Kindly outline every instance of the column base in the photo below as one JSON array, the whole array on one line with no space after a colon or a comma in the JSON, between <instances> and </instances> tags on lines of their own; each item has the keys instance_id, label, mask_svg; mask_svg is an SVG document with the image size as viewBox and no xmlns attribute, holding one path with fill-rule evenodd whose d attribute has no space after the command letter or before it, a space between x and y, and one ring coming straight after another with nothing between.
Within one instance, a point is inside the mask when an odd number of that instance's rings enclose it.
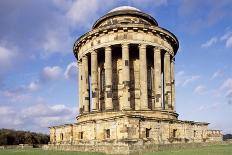
<instances>
[{"instance_id":1,"label":"column base","mask_svg":"<svg viewBox=\"0 0 232 155\"><path fill-rule=\"evenodd\" d=\"M163 108L161 107L154 107L156 108L152 110L163 110Z\"/></svg>"},{"instance_id":2,"label":"column base","mask_svg":"<svg viewBox=\"0 0 232 155\"><path fill-rule=\"evenodd\" d=\"M133 109L130 107L126 107L121 109L124 111L129 111Z\"/></svg>"},{"instance_id":3,"label":"column base","mask_svg":"<svg viewBox=\"0 0 232 155\"><path fill-rule=\"evenodd\" d=\"M140 108L140 110L147 111L151 111L151 109L147 108Z\"/></svg>"},{"instance_id":4,"label":"column base","mask_svg":"<svg viewBox=\"0 0 232 155\"><path fill-rule=\"evenodd\" d=\"M100 110L96 109L92 109L92 112L98 112Z\"/></svg>"},{"instance_id":5,"label":"column base","mask_svg":"<svg viewBox=\"0 0 232 155\"><path fill-rule=\"evenodd\" d=\"M108 112L114 111L113 107L111 110L111 108L107 108L103 111Z\"/></svg>"}]
</instances>

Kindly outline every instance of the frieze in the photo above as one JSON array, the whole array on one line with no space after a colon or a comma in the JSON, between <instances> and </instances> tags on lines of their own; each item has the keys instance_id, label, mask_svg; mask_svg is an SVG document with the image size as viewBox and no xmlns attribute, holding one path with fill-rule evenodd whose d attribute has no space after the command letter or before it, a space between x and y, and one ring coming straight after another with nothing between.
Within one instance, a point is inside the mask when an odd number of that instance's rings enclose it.
<instances>
[{"instance_id":1,"label":"frieze","mask_svg":"<svg viewBox=\"0 0 232 155\"><path fill-rule=\"evenodd\" d=\"M163 39L165 38L167 41L168 43L169 41L173 44L178 46L178 44L175 44L179 42L175 39L174 41L173 37L169 36L171 35L169 33L168 35L157 30L150 29L147 30L151 32L156 36L157 36ZM79 46L83 46L83 42L84 43L86 42L84 38L82 38L84 39L80 38L81 41L78 42L78 40L75 44L74 47ZM137 30L141 28L142 31L145 32L143 28L144 27L127 27L129 31L129 29L133 30ZM95 31L97 32L91 31L93 34L93 35L100 32L101 31ZM73 48L76 49L76 53L77 52L77 48ZM157 29L157 27L153 27L155 28ZM161 36L161 34L163 34L162 37ZM162 31L164 30L159 29ZM88 34L91 35L91 34L92 33ZM87 37L86 37L87 39L89 38ZM110 31L112 31L111 29ZM101 33L103 33L102 31ZM82 44L79 44L80 43Z\"/></svg>"}]
</instances>

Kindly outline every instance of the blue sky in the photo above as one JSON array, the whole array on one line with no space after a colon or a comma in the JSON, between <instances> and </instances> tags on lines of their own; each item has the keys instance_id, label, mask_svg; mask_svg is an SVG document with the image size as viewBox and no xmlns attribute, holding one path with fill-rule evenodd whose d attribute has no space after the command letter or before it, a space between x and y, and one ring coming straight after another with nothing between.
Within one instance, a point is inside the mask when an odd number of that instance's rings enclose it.
<instances>
[{"instance_id":1,"label":"blue sky","mask_svg":"<svg viewBox=\"0 0 232 155\"><path fill-rule=\"evenodd\" d=\"M43 132L48 133L48 126L67 123L75 122L75 118L78 112L78 87L77 78L78 70L72 50L73 43L79 36L90 30L93 22L112 9L119 6L128 5L135 7L153 16L158 22L160 26L169 30L175 34L179 40L180 44L180 48L176 57L175 73L176 77L176 97L177 111L180 115L178 119L210 122L210 129L221 129L225 133L232 133L232 38L232 0L175 0L113 0L49 0L51 1L43 0L36 1L26 0L1 0L0 5L0 116L0 128L10 128Z\"/></svg>"}]
</instances>

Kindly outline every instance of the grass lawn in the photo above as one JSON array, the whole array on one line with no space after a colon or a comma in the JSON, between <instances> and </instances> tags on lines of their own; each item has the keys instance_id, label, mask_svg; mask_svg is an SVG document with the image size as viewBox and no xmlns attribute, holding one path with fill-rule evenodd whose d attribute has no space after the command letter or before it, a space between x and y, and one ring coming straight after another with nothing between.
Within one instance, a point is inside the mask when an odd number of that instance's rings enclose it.
<instances>
[{"instance_id":1,"label":"grass lawn","mask_svg":"<svg viewBox=\"0 0 232 155\"><path fill-rule=\"evenodd\" d=\"M144 153L144 155L186 155L232 155L232 144L228 145L216 145L198 148L192 149L175 150L171 151L165 151L150 153ZM54 151L47 151L40 149L24 149L26 150L20 149L9 149L5 150L0 150L0 155L103 155L103 153L92 153L76 152L72 152Z\"/></svg>"}]
</instances>

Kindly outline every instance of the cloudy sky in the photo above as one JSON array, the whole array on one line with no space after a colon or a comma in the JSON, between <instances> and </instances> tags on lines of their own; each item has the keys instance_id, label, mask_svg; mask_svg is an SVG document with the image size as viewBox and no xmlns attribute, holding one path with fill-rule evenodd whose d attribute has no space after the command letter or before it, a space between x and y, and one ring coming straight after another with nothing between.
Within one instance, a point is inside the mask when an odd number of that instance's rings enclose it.
<instances>
[{"instance_id":1,"label":"cloudy sky","mask_svg":"<svg viewBox=\"0 0 232 155\"><path fill-rule=\"evenodd\" d=\"M72 50L73 42L82 34L90 30L93 22L112 9L119 6L128 5L135 7L151 15L158 21L159 25L171 31L178 37L180 44L180 48L176 58L176 89L177 111L180 114L179 119L211 122L210 128L215 129L221 129L225 133L232 133L232 0L178 0L174 1L170 0L79 0L41 0L37 1L25 0L0 0L0 128L10 128L43 132L48 133L48 126L73 122L78 112L78 85L77 78L78 70Z\"/></svg>"}]
</instances>

